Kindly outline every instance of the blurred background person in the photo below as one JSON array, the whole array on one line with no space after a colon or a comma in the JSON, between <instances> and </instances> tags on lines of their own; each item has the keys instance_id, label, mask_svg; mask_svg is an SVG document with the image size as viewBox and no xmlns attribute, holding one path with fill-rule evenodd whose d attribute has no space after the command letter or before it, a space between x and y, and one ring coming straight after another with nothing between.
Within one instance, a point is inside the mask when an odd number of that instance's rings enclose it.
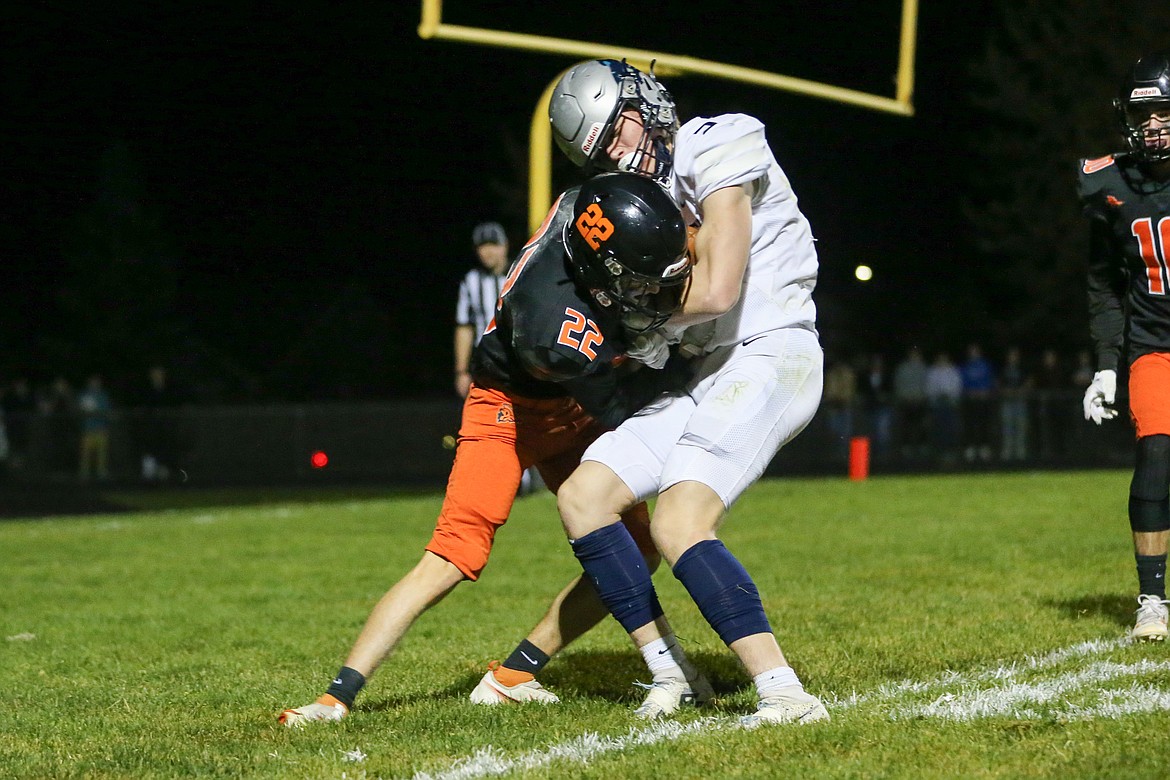
<instances>
[{"instance_id":1,"label":"blurred background person","mask_svg":"<svg viewBox=\"0 0 1170 780\"><path fill-rule=\"evenodd\" d=\"M140 455L140 476L144 482L165 482L178 473L177 418L173 411L181 404L181 399L172 384L166 367L157 363L149 368L144 379L135 390L131 403L137 407L135 421L136 437Z\"/></svg>"},{"instance_id":2,"label":"blurred background person","mask_svg":"<svg viewBox=\"0 0 1170 780\"><path fill-rule=\"evenodd\" d=\"M994 432L994 406L995 374L993 366L984 354L980 344L972 343L967 346L966 358L959 369L962 379L962 426L964 445L964 457L967 462L990 462L993 454L992 439Z\"/></svg>"},{"instance_id":3,"label":"blurred background person","mask_svg":"<svg viewBox=\"0 0 1170 780\"><path fill-rule=\"evenodd\" d=\"M8 464L11 471L20 472L26 465L30 441L32 420L36 413L36 403L30 382L25 376L15 377L3 394L2 405L9 446Z\"/></svg>"},{"instance_id":4,"label":"blurred background person","mask_svg":"<svg viewBox=\"0 0 1170 780\"><path fill-rule=\"evenodd\" d=\"M1065 451L1066 428L1070 425L1069 402L1069 378L1056 349L1048 348L1043 351L1034 379L1035 395L1035 411L1038 453L1041 460L1050 463L1059 461L1064 457Z\"/></svg>"},{"instance_id":5,"label":"blurred background person","mask_svg":"<svg viewBox=\"0 0 1170 780\"><path fill-rule=\"evenodd\" d=\"M930 450L928 408L926 385L927 366L920 349L913 345L895 368L893 386L896 436L901 457L909 462L922 462L928 459Z\"/></svg>"},{"instance_id":6,"label":"blurred background person","mask_svg":"<svg viewBox=\"0 0 1170 780\"><path fill-rule=\"evenodd\" d=\"M843 458L847 457L849 442L854 430L854 404L857 393L857 375L850 361L840 356L830 362L825 375L822 402L828 417L828 423L832 438L832 450L835 457Z\"/></svg>"},{"instance_id":7,"label":"blurred background person","mask_svg":"<svg viewBox=\"0 0 1170 780\"><path fill-rule=\"evenodd\" d=\"M1024 461L1028 456L1028 433L1029 421L1027 397L1032 385L1032 379L1025 368L1020 349L1014 345L1007 350L999 379L1000 418L1001 438L1000 458L1003 462Z\"/></svg>"},{"instance_id":8,"label":"blurred background person","mask_svg":"<svg viewBox=\"0 0 1170 780\"><path fill-rule=\"evenodd\" d=\"M112 403L109 395L104 387L101 375L93 373L87 380L85 388L77 397L77 408L80 423L79 478L83 483L95 478L102 481L109 479L108 464Z\"/></svg>"},{"instance_id":9,"label":"blurred background person","mask_svg":"<svg viewBox=\"0 0 1170 780\"><path fill-rule=\"evenodd\" d=\"M926 373L926 392L930 413L930 422L933 446L940 465L946 468L953 467L958 459L958 451L962 433L962 424L960 409L963 391L963 382L961 374L946 350L939 352Z\"/></svg>"}]
</instances>

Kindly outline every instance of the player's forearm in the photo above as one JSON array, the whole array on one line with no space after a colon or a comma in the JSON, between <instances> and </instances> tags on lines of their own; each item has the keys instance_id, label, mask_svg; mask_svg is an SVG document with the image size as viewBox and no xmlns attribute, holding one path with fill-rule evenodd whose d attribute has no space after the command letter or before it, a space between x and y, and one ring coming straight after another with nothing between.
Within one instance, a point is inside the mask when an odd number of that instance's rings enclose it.
<instances>
[{"instance_id":1,"label":"player's forearm","mask_svg":"<svg viewBox=\"0 0 1170 780\"><path fill-rule=\"evenodd\" d=\"M454 374L468 373L474 338L473 326L469 325L460 325L455 328L454 339Z\"/></svg>"},{"instance_id":2,"label":"player's forearm","mask_svg":"<svg viewBox=\"0 0 1170 780\"><path fill-rule=\"evenodd\" d=\"M723 315L737 304L742 291L743 280L750 254L752 216L750 198L744 187L731 187L714 192L704 201L705 221L695 238L697 260L682 311L672 319L672 325L692 325Z\"/></svg>"}]
</instances>

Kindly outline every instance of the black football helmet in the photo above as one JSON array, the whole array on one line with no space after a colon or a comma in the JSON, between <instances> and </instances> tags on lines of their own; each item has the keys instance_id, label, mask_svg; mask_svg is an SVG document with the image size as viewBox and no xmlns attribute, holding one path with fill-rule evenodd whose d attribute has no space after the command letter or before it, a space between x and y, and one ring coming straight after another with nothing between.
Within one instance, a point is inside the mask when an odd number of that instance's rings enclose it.
<instances>
[{"instance_id":1,"label":"black football helmet","mask_svg":"<svg viewBox=\"0 0 1170 780\"><path fill-rule=\"evenodd\" d=\"M1160 52L1144 56L1136 62L1123 79L1114 104L1122 131L1131 154L1139 161L1149 163L1170 160L1170 128L1164 127L1148 132L1144 131L1141 126L1152 108L1170 111L1170 57L1165 53Z\"/></svg>"},{"instance_id":2,"label":"black football helmet","mask_svg":"<svg viewBox=\"0 0 1170 780\"><path fill-rule=\"evenodd\" d=\"M638 333L658 328L681 306L683 293L692 268L687 255L687 233L680 212L663 189L651 179L637 174L615 172L600 175L589 180L582 186L575 201L572 219L564 227L563 238L572 275L580 287L604 309L618 314L627 331Z\"/></svg>"}]
</instances>

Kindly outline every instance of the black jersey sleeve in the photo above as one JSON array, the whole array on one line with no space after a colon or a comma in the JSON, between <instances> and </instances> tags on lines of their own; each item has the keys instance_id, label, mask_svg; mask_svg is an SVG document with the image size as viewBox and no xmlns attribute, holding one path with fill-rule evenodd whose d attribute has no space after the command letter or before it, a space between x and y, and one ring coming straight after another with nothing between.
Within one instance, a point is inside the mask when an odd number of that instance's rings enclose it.
<instances>
[{"instance_id":1,"label":"black jersey sleeve","mask_svg":"<svg viewBox=\"0 0 1170 780\"><path fill-rule=\"evenodd\" d=\"M1115 187L1118 167L1116 157L1110 154L1103 158L1080 160L1077 181L1077 193L1084 213L1090 224L1090 235L1087 282L1090 334L1095 346L1098 370L1116 370L1123 350L1125 322L1124 303L1126 293L1125 264L1117 245L1111 220L1113 215L1107 203L1111 186Z\"/></svg>"},{"instance_id":2,"label":"black jersey sleeve","mask_svg":"<svg viewBox=\"0 0 1170 780\"><path fill-rule=\"evenodd\" d=\"M1090 245L1088 263L1088 305L1091 337L1095 345L1098 370L1117 370L1124 342L1125 315L1123 302L1126 294L1125 270L1119 261L1112 230L1106 222L1100 219L1092 219L1090 226Z\"/></svg>"}]
</instances>

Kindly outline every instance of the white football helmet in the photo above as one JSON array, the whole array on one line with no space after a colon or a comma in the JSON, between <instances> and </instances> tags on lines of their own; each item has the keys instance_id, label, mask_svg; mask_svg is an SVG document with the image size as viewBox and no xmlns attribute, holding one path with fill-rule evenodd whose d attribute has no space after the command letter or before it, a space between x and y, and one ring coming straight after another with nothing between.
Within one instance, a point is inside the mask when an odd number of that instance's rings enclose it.
<instances>
[{"instance_id":1,"label":"white football helmet","mask_svg":"<svg viewBox=\"0 0 1170 780\"><path fill-rule=\"evenodd\" d=\"M640 173L643 160L648 156L652 159L651 177L661 182L667 181L671 166L670 147L679 126L674 100L652 73L644 73L623 61L609 60L591 60L576 65L563 76L553 91L549 106L549 117L556 143L573 163L584 168L592 166L606 171L621 170ZM619 161L610 160L606 154L619 114L628 107L638 110L644 126L642 140L637 151Z\"/></svg>"}]
</instances>

